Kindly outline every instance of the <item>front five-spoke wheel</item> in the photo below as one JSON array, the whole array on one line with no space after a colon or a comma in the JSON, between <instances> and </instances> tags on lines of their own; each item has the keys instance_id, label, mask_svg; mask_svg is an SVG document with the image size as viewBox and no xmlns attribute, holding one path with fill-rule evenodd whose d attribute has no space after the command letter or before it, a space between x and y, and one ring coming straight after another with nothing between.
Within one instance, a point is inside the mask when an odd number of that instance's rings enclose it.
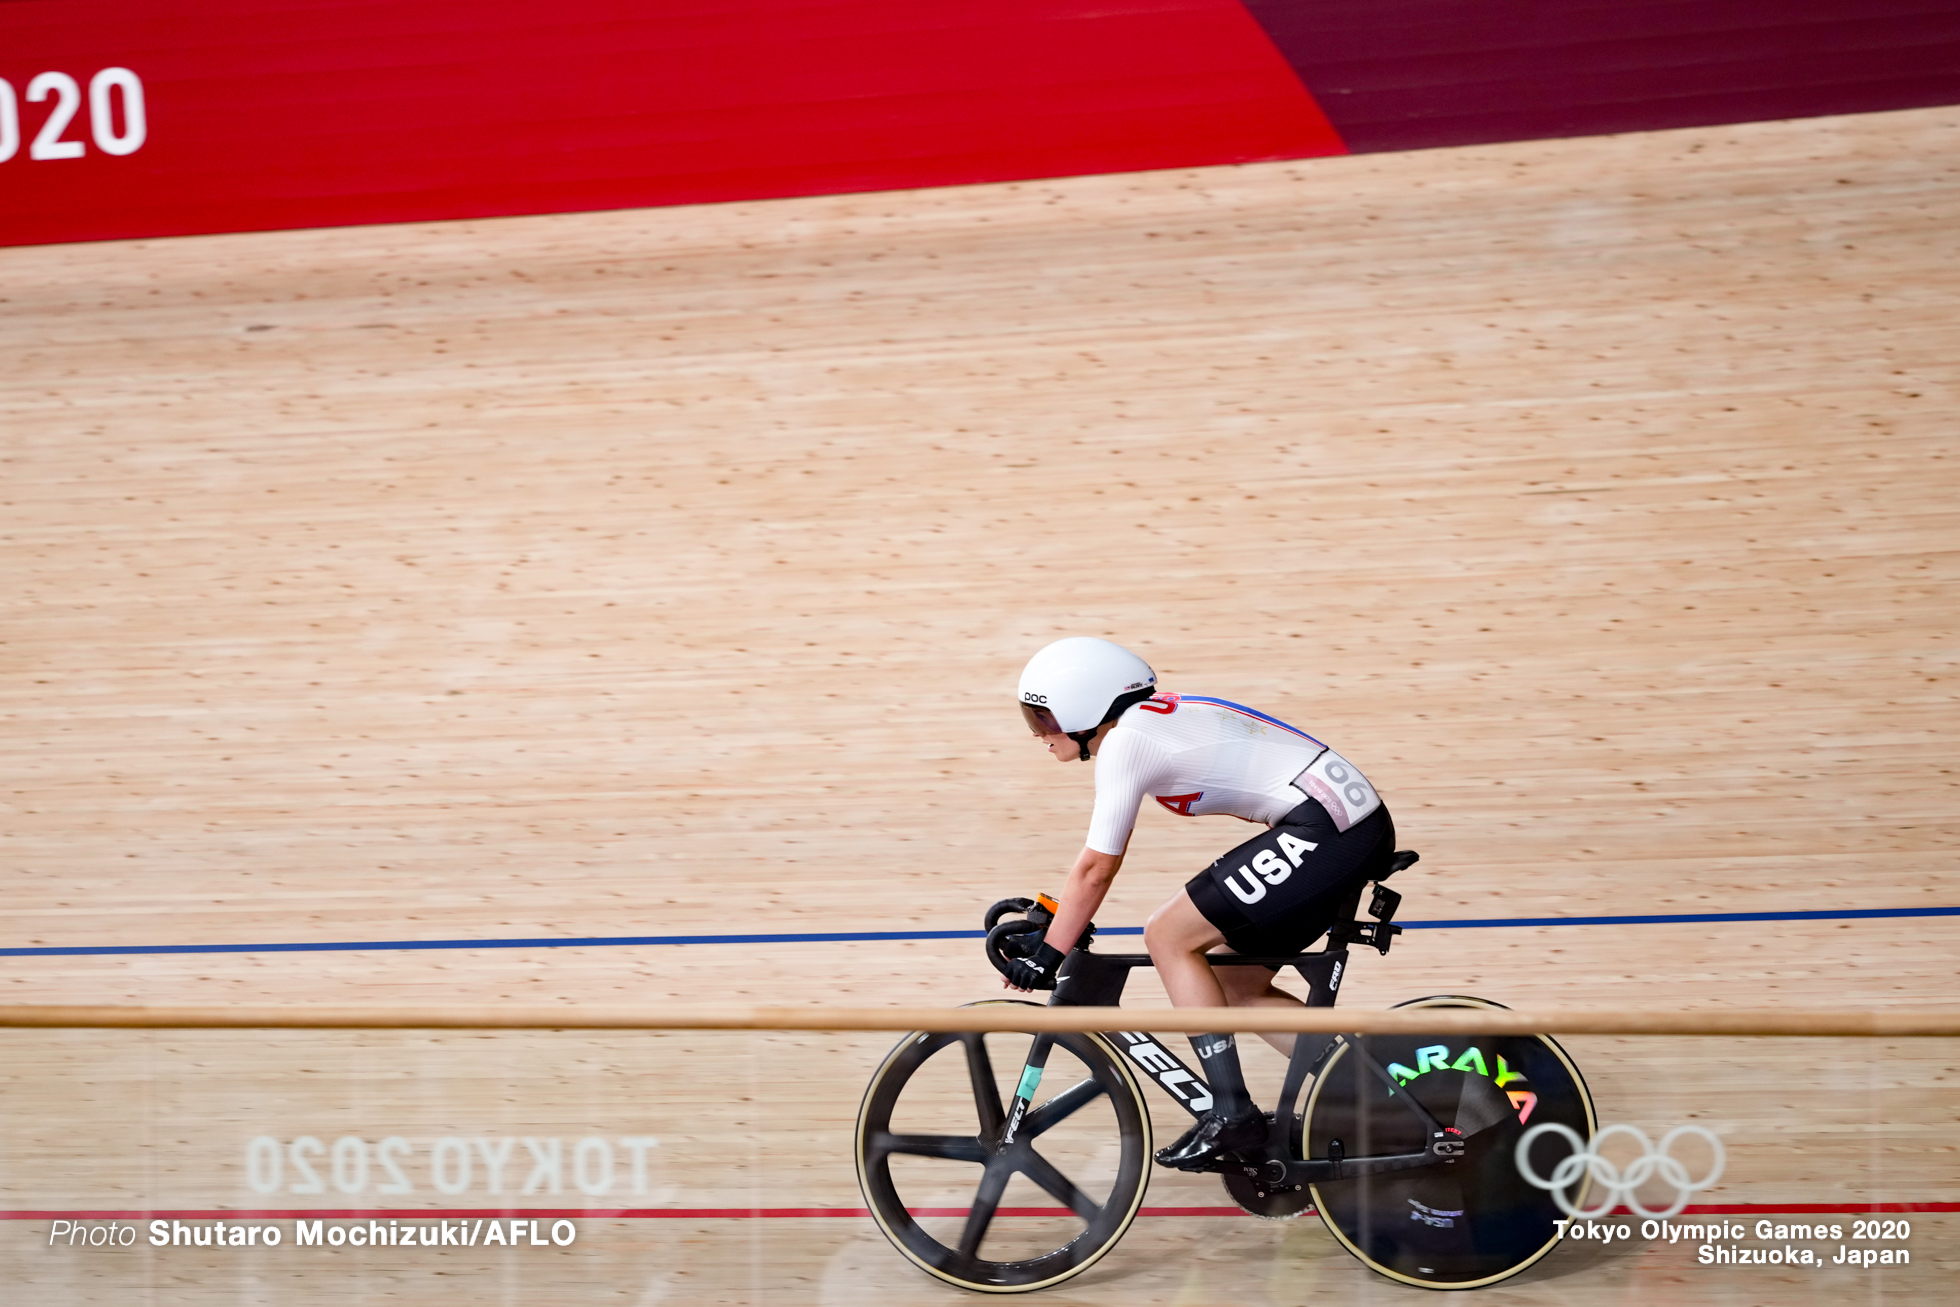
<instances>
[{"instance_id":1,"label":"front five-spoke wheel","mask_svg":"<svg viewBox=\"0 0 1960 1307\"><path fill-rule=\"evenodd\" d=\"M873 1219L905 1256L941 1279L978 1291L1015 1292L1044 1288L1082 1272L1114 1246L1138 1213L1148 1178L1151 1123L1139 1088L1119 1055L1098 1034L1058 1034L1032 1105L1011 1142L1005 1140L1006 1111L1024 1068L1031 1036L967 1033L906 1035L874 1074L861 1107L856 1150L860 1182Z\"/></svg>"}]
</instances>

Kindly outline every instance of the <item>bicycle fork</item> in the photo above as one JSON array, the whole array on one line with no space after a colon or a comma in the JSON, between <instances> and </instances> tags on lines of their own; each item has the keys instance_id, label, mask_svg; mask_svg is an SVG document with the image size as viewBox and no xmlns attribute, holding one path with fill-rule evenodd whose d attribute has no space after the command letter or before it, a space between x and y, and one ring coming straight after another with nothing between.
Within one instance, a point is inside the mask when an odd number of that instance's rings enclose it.
<instances>
[{"instance_id":1,"label":"bicycle fork","mask_svg":"<svg viewBox=\"0 0 1960 1307\"><path fill-rule=\"evenodd\" d=\"M1034 1037L1018 1086L1007 1113L998 1147L1003 1151L1013 1144L1045 1070L1045 1065L1054 1043L1053 1035L1041 1034Z\"/></svg>"}]
</instances>

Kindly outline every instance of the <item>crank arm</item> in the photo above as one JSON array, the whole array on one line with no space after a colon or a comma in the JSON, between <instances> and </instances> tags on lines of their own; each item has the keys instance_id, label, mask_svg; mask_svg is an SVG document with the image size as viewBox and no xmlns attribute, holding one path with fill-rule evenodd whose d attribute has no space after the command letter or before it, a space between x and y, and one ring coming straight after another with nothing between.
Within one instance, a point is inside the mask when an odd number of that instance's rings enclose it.
<instances>
[{"instance_id":1,"label":"crank arm","mask_svg":"<svg viewBox=\"0 0 1960 1307\"><path fill-rule=\"evenodd\" d=\"M1428 1151L1414 1153L1353 1158L1337 1157L1303 1160L1269 1160L1261 1170L1263 1177L1280 1185L1295 1185L1333 1181L1431 1166L1442 1160ZM1283 1174L1275 1176L1276 1168L1283 1168Z\"/></svg>"}]
</instances>

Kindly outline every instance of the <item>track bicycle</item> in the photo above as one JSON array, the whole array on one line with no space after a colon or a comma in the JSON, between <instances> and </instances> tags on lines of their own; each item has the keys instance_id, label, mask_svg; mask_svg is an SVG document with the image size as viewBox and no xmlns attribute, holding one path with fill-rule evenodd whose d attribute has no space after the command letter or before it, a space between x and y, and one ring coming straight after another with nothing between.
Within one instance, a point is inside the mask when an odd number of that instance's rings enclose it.
<instances>
[{"instance_id":1,"label":"track bicycle","mask_svg":"<svg viewBox=\"0 0 1960 1307\"><path fill-rule=\"evenodd\" d=\"M854 1139L859 1181L873 1219L904 1256L941 1280L980 1292L1024 1292L1056 1285L1088 1269L1112 1249L1140 1212L1152 1162L1152 1122L1141 1084L1148 1080L1195 1118L1213 1103L1206 1083L1165 1042L1141 1030L1083 1034L912 1033L903 1037L871 1077ZM1234 1203L1256 1217L1285 1220L1316 1210L1338 1241L1372 1270L1403 1283L1438 1289L1472 1288L1499 1282L1534 1264L1557 1243L1555 1197L1520 1178L1515 1148L1528 1126L1555 1122L1573 1133L1540 1131L1527 1156L1541 1176L1596 1133L1593 1105L1579 1069L1549 1036L1436 1036L1297 1035L1264 1147L1213 1164ZM1354 944L1390 952L1401 895L1375 881L1367 921L1357 917L1363 885L1349 894L1321 950L1282 957L1212 954L1213 965L1291 967L1308 985L1307 1006L1333 1006ZM1061 968L1051 1005L1118 1006L1131 970L1152 965L1147 954L1095 954L1092 926ZM1046 900L1004 899L986 912L986 953L997 969L1032 951L1054 910ZM1435 996L1402 1007L1500 1007L1472 996ZM1401 851L1381 880L1416 862L1418 854Z\"/></svg>"}]
</instances>

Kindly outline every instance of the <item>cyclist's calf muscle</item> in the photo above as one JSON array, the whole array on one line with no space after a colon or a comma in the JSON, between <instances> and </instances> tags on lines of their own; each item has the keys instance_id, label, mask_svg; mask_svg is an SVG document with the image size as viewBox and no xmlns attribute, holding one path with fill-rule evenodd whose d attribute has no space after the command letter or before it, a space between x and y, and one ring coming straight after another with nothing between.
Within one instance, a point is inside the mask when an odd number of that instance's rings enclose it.
<instances>
[{"instance_id":1,"label":"cyclist's calf muscle","mask_svg":"<svg viewBox=\"0 0 1960 1307\"><path fill-rule=\"evenodd\" d=\"M1278 987L1273 974L1261 966L1232 966L1214 970L1225 993L1227 1005L1234 1007L1274 1007L1297 1008L1306 1006L1302 1000ZM1266 1033L1260 1037L1283 1055L1291 1056L1297 1036L1290 1034Z\"/></svg>"}]
</instances>

